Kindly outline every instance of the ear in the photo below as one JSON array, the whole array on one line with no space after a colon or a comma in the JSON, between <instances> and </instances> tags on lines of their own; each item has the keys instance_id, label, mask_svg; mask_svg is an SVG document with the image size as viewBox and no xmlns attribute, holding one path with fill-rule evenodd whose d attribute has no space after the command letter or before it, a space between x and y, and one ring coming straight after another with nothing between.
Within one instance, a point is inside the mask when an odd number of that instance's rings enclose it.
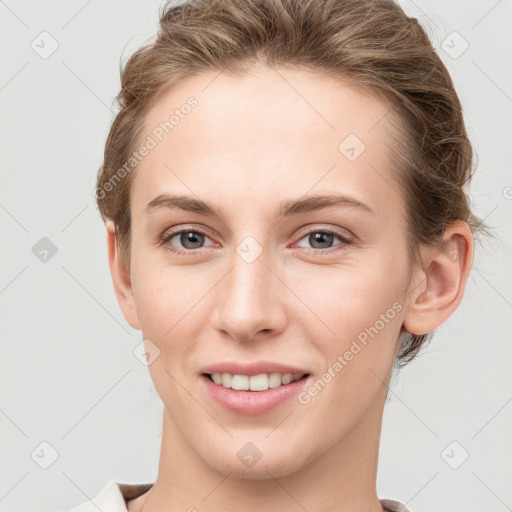
<instances>
[{"instance_id":1,"label":"ear","mask_svg":"<svg viewBox=\"0 0 512 512\"><path fill-rule=\"evenodd\" d=\"M139 330L141 329L134 300L132 284L129 276L122 262L120 257L118 241L114 224L110 219L105 223L106 229L107 241L109 264L113 283L116 296L121 309L126 320L132 328Z\"/></svg>"},{"instance_id":2,"label":"ear","mask_svg":"<svg viewBox=\"0 0 512 512\"><path fill-rule=\"evenodd\" d=\"M414 287L409 293L407 310L404 320L404 327L409 333L419 335L430 333L447 320L457 308L462 298L473 260L473 238L468 223L461 221L456 221L445 229L442 241L436 248L428 247L421 247L421 254L422 268L415 272Z\"/></svg>"}]
</instances>

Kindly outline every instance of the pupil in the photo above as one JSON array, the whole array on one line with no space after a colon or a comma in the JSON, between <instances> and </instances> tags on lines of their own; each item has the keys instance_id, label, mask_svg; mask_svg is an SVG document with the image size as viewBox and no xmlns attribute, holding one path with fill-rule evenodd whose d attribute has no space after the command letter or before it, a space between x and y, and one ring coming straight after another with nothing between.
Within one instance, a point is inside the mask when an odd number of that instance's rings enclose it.
<instances>
[{"instance_id":1,"label":"pupil","mask_svg":"<svg viewBox=\"0 0 512 512\"><path fill-rule=\"evenodd\" d=\"M315 248L320 248L315 246L315 244L320 243L320 244L324 243L325 245L326 241L325 238L327 238L328 247L330 245L329 242L332 242L333 235L326 233L313 233L315 234L311 235L313 237L312 242L312 246ZM326 248L324 247L320 247L321 248Z\"/></svg>"},{"instance_id":2,"label":"pupil","mask_svg":"<svg viewBox=\"0 0 512 512\"><path fill-rule=\"evenodd\" d=\"M192 249L198 248L201 244L205 236L200 233L192 232L182 233L180 242L181 242L183 246L187 248ZM189 242L193 245L192 247L186 246Z\"/></svg>"}]
</instances>

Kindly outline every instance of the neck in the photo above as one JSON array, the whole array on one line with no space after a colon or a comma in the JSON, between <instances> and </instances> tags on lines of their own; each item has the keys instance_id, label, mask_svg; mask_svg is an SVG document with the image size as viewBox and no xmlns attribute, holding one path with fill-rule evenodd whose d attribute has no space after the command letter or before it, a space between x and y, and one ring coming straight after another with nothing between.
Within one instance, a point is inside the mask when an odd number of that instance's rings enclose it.
<instances>
[{"instance_id":1,"label":"neck","mask_svg":"<svg viewBox=\"0 0 512 512\"><path fill-rule=\"evenodd\" d=\"M222 512L234 510L248 512L258 512L262 510L306 510L310 512L346 512L356 510L375 512L383 511L376 493L376 476L383 407L387 389L383 387L371 406L359 420L341 440L308 464L287 475L277 478L268 473L268 477L259 480L238 478L217 471L206 464L193 449L177 427L171 415L165 409L163 417L163 432L158 477L148 494L141 497L140 506L130 505L130 512L160 512L172 510Z\"/></svg>"}]
</instances>

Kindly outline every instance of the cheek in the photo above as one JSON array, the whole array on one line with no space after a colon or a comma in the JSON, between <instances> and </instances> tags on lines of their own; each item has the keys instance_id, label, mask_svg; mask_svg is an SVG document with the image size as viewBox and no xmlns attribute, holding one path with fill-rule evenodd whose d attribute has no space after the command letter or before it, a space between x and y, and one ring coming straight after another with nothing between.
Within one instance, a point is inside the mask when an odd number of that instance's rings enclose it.
<instances>
[{"instance_id":1,"label":"cheek","mask_svg":"<svg viewBox=\"0 0 512 512\"><path fill-rule=\"evenodd\" d=\"M387 266L377 265L339 270L328 279L316 281L323 285L320 289L303 286L304 301L317 304L316 313L332 332L323 327L320 331L316 318L314 328L310 328L309 338L323 359L323 366L312 385L301 398L315 413L315 418L330 418L325 430L326 437L335 437L342 431L347 432L374 400L377 394L383 392L383 385L396 357L397 342L400 334L402 305L399 290L405 275L396 274L392 280Z\"/></svg>"},{"instance_id":2,"label":"cheek","mask_svg":"<svg viewBox=\"0 0 512 512\"><path fill-rule=\"evenodd\" d=\"M137 275L137 280L133 284L134 299L141 323L144 332L150 333L158 339L171 339L178 330L183 337L185 330L191 330L197 323L189 320L200 314L206 303L204 297L208 290L209 279L198 270L190 266L176 266L172 268L161 263L152 264L148 261L145 266Z\"/></svg>"},{"instance_id":3,"label":"cheek","mask_svg":"<svg viewBox=\"0 0 512 512\"><path fill-rule=\"evenodd\" d=\"M181 395L179 383L190 376L195 370L190 358L198 349L198 344L204 337L204 330L208 328L208 320L211 316L211 301L209 293L219 279L217 275L205 267L201 270L192 266L172 266L157 263L153 265L147 264L147 270L141 271L133 289L136 306L144 339L149 339L158 347L159 356L149 367L155 386L163 400L170 405L177 406ZM187 400L186 395L182 399Z\"/></svg>"},{"instance_id":4,"label":"cheek","mask_svg":"<svg viewBox=\"0 0 512 512\"><path fill-rule=\"evenodd\" d=\"M158 356L148 367L156 389L169 411L178 410L186 404L187 396L183 395L180 383L184 381L184 376L189 374L189 354L195 350L197 341L200 337L200 331L204 328L205 322L198 319L198 315L204 314L205 302L200 300L207 293L203 290L204 280L190 279L191 268L165 268L147 264L146 270L140 272L133 288L134 297L144 339L148 339L158 347Z\"/></svg>"},{"instance_id":5,"label":"cheek","mask_svg":"<svg viewBox=\"0 0 512 512\"><path fill-rule=\"evenodd\" d=\"M302 317L311 320L310 324L316 333L325 332L322 345L338 350L362 333L376 324L378 331L391 331L386 326L396 324L401 308L402 290L405 286L406 276L404 272L405 265L399 262L390 265L386 258L375 258L373 262L367 261L363 264L356 262L329 268L323 267L311 268L306 279L295 281L294 293L303 300L296 307L306 308ZM287 277L293 282L292 276Z\"/></svg>"}]
</instances>

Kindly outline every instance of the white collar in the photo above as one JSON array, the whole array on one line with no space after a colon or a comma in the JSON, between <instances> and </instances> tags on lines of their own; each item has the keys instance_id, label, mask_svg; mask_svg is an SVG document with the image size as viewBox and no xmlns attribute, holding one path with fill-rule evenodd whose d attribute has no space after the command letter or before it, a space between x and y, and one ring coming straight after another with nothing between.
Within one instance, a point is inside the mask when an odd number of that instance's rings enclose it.
<instances>
[{"instance_id":1,"label":"white collar","mask_svg":"<svg viewBox=\"0 0 512 512\"><path fill-rule=\"evenodd\" d=\"M86 502L68 510L67 512L98 512L99 509L102 512L127 512L127 500L136 498L149 490L154 483L132 484L110 481L92 501Z\"/></svg>"}]
</instances>

